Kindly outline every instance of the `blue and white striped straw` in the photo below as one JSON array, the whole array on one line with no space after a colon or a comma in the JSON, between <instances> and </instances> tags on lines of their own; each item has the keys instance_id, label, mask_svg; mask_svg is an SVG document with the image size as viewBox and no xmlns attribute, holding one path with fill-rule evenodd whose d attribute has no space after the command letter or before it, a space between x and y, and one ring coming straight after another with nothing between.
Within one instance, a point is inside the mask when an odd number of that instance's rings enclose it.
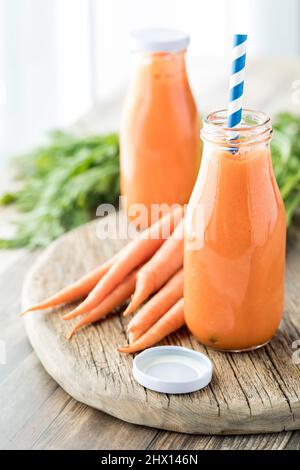
<instances>
[{"instance_id":1,"label":"blue and white striped straw","mask_svg":"<svg viewBox=\"0 0 300 470\"><path fill-rule=\"evenodd\" d=\"M227 126L230 128L235 128L241 124L244 84L246 56L247 34L235 34L233 42L232 61L232 70L230 80L230 88L228 108L228 117ZM231 139L237 138L237 134L231 136Z\"/></svg>"}]
</instances>

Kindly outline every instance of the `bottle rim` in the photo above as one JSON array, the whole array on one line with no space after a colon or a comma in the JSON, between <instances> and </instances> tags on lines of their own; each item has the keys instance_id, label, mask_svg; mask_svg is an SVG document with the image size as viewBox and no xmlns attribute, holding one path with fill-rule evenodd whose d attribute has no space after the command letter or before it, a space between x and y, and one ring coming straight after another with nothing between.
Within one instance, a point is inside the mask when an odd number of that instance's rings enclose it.
<instances>
[{"instance_id":1,"label":"bottle rim","mask_svg":"<svg viewBox=\"0 0 300 470\"><path fill-rule=\"evenodd\" d=\"M230 148L234 147L234 148L246 145L263 142L270 140L272 136L272 129L270 117L265 114L265 113L246 108L242 112L242 117L241 124L234 128L229 128L227 125L227 119L228 113L227 109L222 109L208 114L203 120L203 126L201 132L201 137L203 141L206 141Z\"/></svg>"}]
</instances>

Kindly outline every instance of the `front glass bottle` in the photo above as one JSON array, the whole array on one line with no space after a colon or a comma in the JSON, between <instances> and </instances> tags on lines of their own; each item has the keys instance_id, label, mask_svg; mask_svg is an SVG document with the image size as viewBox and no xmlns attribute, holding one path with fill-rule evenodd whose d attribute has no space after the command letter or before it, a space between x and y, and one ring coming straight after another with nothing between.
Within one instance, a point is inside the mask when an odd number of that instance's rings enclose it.
<instances>
[{"instance_id":1,"label":"front glass bottle","mask_svg":"<svg viewBox=\"0 0 300 470\"><path fill-rule=\"evenodd\" d=\"M184 283L185 317L188 327L201 343L216 349L239 351L257 348L268 342L277 330L283 312L286 225L284 205L273 172L270 151L270 142L272 130L269 119L262 113L245 110L240 129L236 129L234 137L232 131L226 128L226 111L210 114L204 123L202 134L204 144L201 168L187 211L186 222L184 268L185 272Z\"/></svg>"}]
</instances>

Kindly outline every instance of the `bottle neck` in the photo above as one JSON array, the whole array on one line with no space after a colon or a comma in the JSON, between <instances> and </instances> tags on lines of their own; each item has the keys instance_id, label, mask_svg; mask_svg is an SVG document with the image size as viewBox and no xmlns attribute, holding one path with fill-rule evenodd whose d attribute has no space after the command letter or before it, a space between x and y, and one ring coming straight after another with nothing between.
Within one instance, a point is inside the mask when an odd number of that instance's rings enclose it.
<instances>
[{"instance_id":1,"label":"bottle neck","mask_svg":"<svg viewBox=\"0 0 300 470\"><path fill-rule=\"evenodd\" d=\"M186 77L186 69L185 60L186 50L176 52L157 52L153 53L145 52L136 53L135 62L135 69L136 73L141 72L150 79L155 79L157 80L162 79L166 80L167 79L171 80L173 78Z\"/></svg>"},{"instance_id":2,"label":"bottle neck","mask_svg":"<svg viewBox=\"0 0 300 470\"><path fill-rule=\"evenodd\" d=\"M203 120L203 127L201 133L201 137L203 141L221 147L234 150L243 149L264 143L268 144L272 137L272 128L270 118L266 115L264 113L247 109L243 109L242 118L240 125L233 129L227 127L227 110L222 110L209 114L206 119Z\"/></svg>"}]
</instances>

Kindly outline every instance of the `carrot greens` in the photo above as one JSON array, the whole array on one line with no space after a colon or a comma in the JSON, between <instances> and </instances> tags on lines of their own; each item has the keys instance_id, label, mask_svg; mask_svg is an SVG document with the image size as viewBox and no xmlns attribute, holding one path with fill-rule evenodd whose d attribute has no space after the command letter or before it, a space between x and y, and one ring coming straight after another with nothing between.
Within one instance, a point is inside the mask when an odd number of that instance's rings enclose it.
<instances>
[{"instance_id":1,"label":"carrot greens","mask_svg":"<svg viewBox=\"0 0 300 470\"><path fill-rule=\"evenodd\" d=\"M276 117L273 123L274 134L271 143L271 151L274 170L277 182L283 198L285 206L287 218L287 225L290 225L297 209L300 203L300 116L293 115L289 113L279 113Z\"/></svg>"},{"instance_id":2,"label":"carrot greens","mask_svg":"<svg viewBox=\"0 0 300 470\"><path fill-rule=\"evenodd\" d=\"M16 232L14 237L6 240L0 239L0 248L12 248L26 246L31 248L48 245L51 241L63 233L89 220L95 216L95 207L104 202L115 202L119 194L119 153L118 136L114 134L81 138L57 131L50 134L48 145L39 148L29 153L14 158L13 163L16 173L16 177L20 183L20 189L13 193L5 193L0 198L0 205L14 204L16 208L23 213L16 222Z\"/></svg>"}]
</instances>

